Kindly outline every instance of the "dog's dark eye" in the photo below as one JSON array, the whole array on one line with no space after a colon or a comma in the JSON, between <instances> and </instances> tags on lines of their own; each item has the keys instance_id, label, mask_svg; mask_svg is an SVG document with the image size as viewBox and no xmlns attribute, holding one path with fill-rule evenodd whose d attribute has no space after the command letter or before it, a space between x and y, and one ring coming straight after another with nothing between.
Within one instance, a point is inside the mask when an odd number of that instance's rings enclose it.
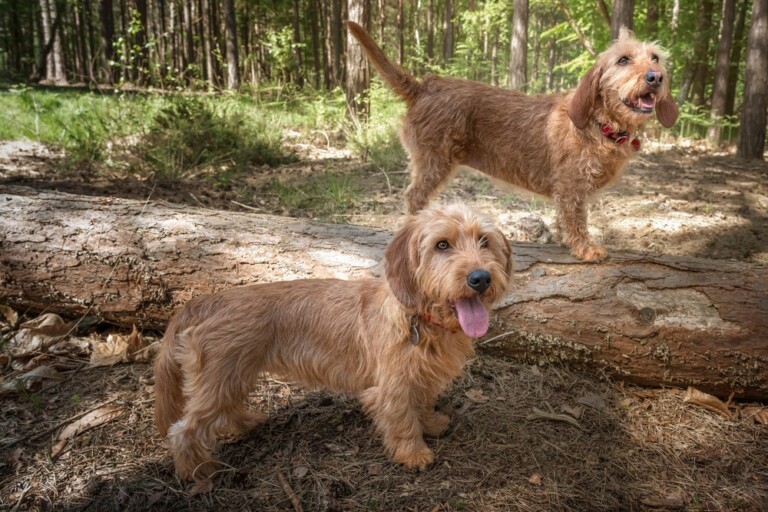
<instances>
[{"instance_id":1,"label":"dog's dark eye","mask_svg":"<svg viewBox=\"0 0 768 512\"><path fill-rule=\"evenodd\" d=\"M659 61L659 57L657 55L653 54L650 61L658 63Z\"/></svg>"},{"instance_id":2,"label":"dog's dark eye","mask_svg":"<svg viewBox=\"0 0 768 512\"><path fill-rule=\"evenodd\" d=\"M624 66L622 65L627 65L629 62L629 58L625 56L624 56L619 59L618 64Z\"/></svg>"},{"instance_id":3,"label":"dog's dark eye","mask_svg":"<svg viewBox=\"0 0 768 512\"><path fill-rule=\"evenodd\" d=\"M436 249L440 251L444 251L450 248L450 244L445 240L442 240L436 243Z\"/></svg>"},{"instance_id":4,"label":"dog's dark eye","mask_svg":"<svg viewBox=\"0 0 768 512\"><path fill-rule=\"evenodd\" d=\"M488 245L488 239L484 236L482 237L481 237L479 241L480 245L482 248L486 248Z\"/></svg>"}]
</instances>

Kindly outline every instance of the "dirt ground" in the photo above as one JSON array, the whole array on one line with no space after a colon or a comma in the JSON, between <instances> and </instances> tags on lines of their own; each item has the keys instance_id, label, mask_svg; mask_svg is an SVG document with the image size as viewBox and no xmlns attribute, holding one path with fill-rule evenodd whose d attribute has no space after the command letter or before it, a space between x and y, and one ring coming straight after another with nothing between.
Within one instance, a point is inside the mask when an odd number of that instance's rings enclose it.
<instances>
[{"instance_id":1,"label":"dirt ground","mask_svg":"<svg viewBox=\"0 0 768 512\"><path fill-rule=\"evenodd\" d=\"M526 366L492 357L481 352L438 405L453 417L447 434L427 442L436 452L436 464L424 472L410 472L388 461L378 438L356 401L270 379L250 396L251 407L270 413L267 425L240 438L226 440L220 451L226 464L212 493L191 495L174 475L167 451L152 422L153 392L150 364L138 362L97 368L76 353L46 354L15 362L1 353L0 411L0 510L242 510L503 511L682 510L699 511L768 510L768 432L762 416L751 416L747 410L767 412L760 404L727 404L727 413L718 413L684 401L684 390L638 388L560 367ZM726 153L716 154L679 146L645 148L618 184L594 200L589 226L608 249L739 260L768 265L768 164L743 162ZM220 183L203 174L180 183L161 183L115 173L87 174L59 170L57 155L33 143L0 143L0 184L26 185L71 193L170 201L194 206L317 218L328 221L394 227L399 223L406 172L386 172L332 148L299 147L299 161L276 169L260 168ZM496 214L502 229L515 238L549 243L554 210L540 199L514 196L471 171L462 172L444 194ZM12 390L17 376L35 368L56 368L58 377L32 388ZM26 317L11 323L6 311L1 334L6 340ZM160 334L147 332L143 340L150 344ZM96 328L91 336L106 336Z\"/></svg>"}]
</instances>

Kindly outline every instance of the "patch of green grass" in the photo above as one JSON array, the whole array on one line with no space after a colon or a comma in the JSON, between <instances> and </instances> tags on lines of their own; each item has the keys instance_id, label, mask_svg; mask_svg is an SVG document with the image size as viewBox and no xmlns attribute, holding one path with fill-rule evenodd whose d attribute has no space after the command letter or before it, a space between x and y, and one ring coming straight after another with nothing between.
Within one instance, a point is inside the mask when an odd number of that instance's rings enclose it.
<instances>
[{"instance_id":1,"label":"patch of green grass","mask_svg":"<svg viewBox=\"0 0 768 512\"><path fill-rule=\"evenodd\" d=\"M220 187L225 186L229 179L228 172L241 172L250 164L266 164L271 166L289 159L283 150L280 130L271 129L256 116L249 116L237 109L236 100L218 98L219 101L191 96L176 96L168 99L163 108L159 110L137 148L138 162L137 166L141 171L150 172L163 179L178 180L198 171L213 170L214 184Z\"/></svg>"},{"instance_id":2,"label":"patch of green grass","mask_svg":"<svg viewBox=\"0 0 768 512\"><path fill-rule=\"evenodd\" d=\"M364 160L371 163L385 173L396 170L405 169L407 157L398 136L400 121L404 108L401 101L376 81L372 86L370 95L371 111L367 122L347 122L346 127L346 137L349 147Z\"/></svg>"},{"instance_id":3,"label":"patch of green grass","mask_svg":"<svg viewBox=\"0 0 768 512\"><path fill-rule=\"evenodd\" d=\"M124 96L72 90L53 91L22 86L12 88L0 94L0 139L7 140L27 139L43 143L53 148L63 150L68 164L89 170L93 163L107 160L109 147L117 141L141 130L146 115L151 114L158 99L152 97L134 96L129 98Z\"/></svg>"},{"instance_id":4,"label":"patch of green grass","mask_svg":"<svg viewBox=\"0 0 768 512\"><path fill-rule=\"evenodd\" d=\"M110 167L124 167L125 155L115 149L121 149L131 155L133 167L143 172L151 172L169 179L177 179L201 167L242 170L248 164L274 164L291 159L291 154L282 147L282 132L285 127L279 110L265 108L252 98L241 96L201 96L134 94L107 94L69 90L53 91L20 86L0 93L0 138L9 140L30 139L63 150L70 165L90 168L95 161Z\"/></svg>"},{"instance_id":5,"label":"patch of green grass","mask_svg":"<svg viewBox=\"0 0 768 512\"><path fill-rule=\"evenodd\" d=\"M317 186L324 211L329 214L337 214L352 208L359 199L360 190L357 184L347 174L328 174L318 182Z\"/></svg>"},{"instance_id":6,"label":"patch of green grass","mask_svg":"<svg viewBox=\"0 0 768 512\"><path fill-rule=\"evenodd\" d=\"M305 208L309 202L310 196L305 190L294 185L284 183L276 179L272 179L268 186L268 194L277 196L279 202L282 206L290 209Z\"/></svg>"},{"instance_id":7,"label":"patch of green grass","mask_svg":"<svg viewBox=\"0 0 768 512\"><path fill-rule=\"evenodd\" d=\"M261 193L276 198L281 206L288 209L301 209L313 216L325 219L331 219L352 209L359 203L359 199L362 192L359 182L353 177L346 174L333 174L329 173L318 176L309 181L299 183L295 182L287 182L274 178L267 184Z\"/></svg>"}]
</instances>

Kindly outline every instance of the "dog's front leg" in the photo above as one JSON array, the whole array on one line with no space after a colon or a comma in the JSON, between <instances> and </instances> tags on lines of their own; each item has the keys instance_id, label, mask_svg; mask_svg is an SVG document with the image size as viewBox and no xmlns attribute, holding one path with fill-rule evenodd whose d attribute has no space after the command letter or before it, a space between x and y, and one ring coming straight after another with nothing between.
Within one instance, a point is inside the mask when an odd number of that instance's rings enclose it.
<instances>
[{"instance_id":1,"label":"dog's front leg","mask_svg":"<svg viewBox=\"0 0 768 512\"><path fill-rule=\"evenodd\" d=\"M607 251L593 240L589 234L587 221L588 213L588 193L578 187L572 187L571 189L559 191L552 196L557 210L557 223L560 230L562 242L568 247L574 256L585 261L601 261L607 257Z\"/></svg>"},{"instance_id":2,"label":"dog's front leg","mask_svg":"<svg viewBox=\"0 0 768 512\"><path fill-rule=\"evenodd\" d=\"M402 380L393 380L380 386L370 388L364 391L360 397L365 409L372 417L378 431L382 436L384 445L393 461L404 464L408 468L424 469L434 461L434 453L428 448L423 439L422 416L419 412L419 408L411 401L411 391L407 383Z\"/></svg>"}]
</instances>

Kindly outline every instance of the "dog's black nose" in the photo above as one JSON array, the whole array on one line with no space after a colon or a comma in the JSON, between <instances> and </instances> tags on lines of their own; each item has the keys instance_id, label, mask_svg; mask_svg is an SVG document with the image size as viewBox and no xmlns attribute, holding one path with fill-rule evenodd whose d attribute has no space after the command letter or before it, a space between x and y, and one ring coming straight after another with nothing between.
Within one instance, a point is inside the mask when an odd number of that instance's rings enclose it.
<instances>
[{"instance_id":1,"label":"dog's black nose","mask_svg":"<svg viewBox=\"0 0 768 512\"><path fill-rule=\"evenodd\" d=\"M480 293L484 292L491 284L491 276L489 272L485 270L478 269L471 272L467 277L467 282L470 287L476 291Z\"/></svg>"},{"instance_id":2,"label":"dog's black nose","mask_svg":"<svg viewBox=\"0 0 768 512\"><path fill-rule=\"evenodd\" d=\"M654 87L660 86L663 81L663 74L659 72L650 71L645 75L645 79L648 84Z\"/></svg>"}]
</instances>

